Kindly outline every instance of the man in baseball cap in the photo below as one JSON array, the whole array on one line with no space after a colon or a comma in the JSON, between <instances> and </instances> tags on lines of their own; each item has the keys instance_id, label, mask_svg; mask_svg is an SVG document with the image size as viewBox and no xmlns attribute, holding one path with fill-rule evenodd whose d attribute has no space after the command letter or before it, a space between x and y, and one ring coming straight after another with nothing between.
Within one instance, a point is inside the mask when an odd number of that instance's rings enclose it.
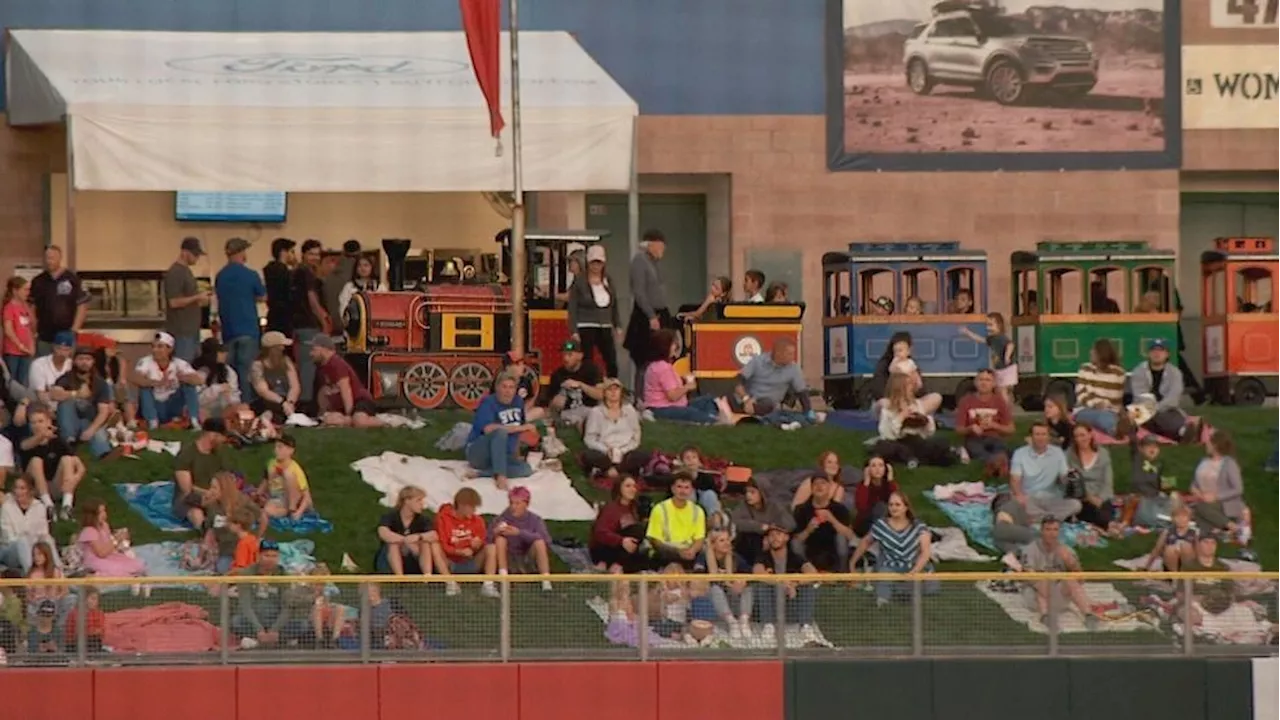
<instances>
[{"instance_id":1,"label":"man in baseball cap","mask_svg":"<svg viewBox=\"0 0 1280 720\"><path fill-rule=\"evenodd\" d=\"M1185 390L1184 377L1176 362L1171 362L1171 351L1169 342L1161 337L1150 341L1147 346L1147 358L1133 369L1130 375L1130 388L1136 403L1144 402L1149 406L1154 402L1151 415L1141 427L1156 434L1179 442L1192 443L1199 441L1201 430L1199 422L1191 419L1179 406Z\"/></svg>"},{"instance_id":2,"label":"man in baseball cap","mask_svg":"<svg viewBox=\"0 0 1280 720\"><path fill-rule=\"evenodd\" d=\"M181 241L179 255L164 275L165 317L164 329L175 339L174 354L188 363L194 360L198 350L204 308L210 305L213 293L201 289L191 268L206 254L199 239L195 237L187 237Z\"/></svg>"},{"instance_id":3,"label":"man in baseball cap","mask_svg":"<svg viewBox=\"0 0 1280 720\"><path fill-rule=\"evenodd\" d=\"M186 427L199 421L199 405L197 387L203 385L204 378L194 370L190 363L175 355L175 337L169 333L161 331L154 335L151 353L138 360L132 380L139 389L139 411L150 428L154 429L165 423L176 423Z\"/></svg>"},{"instance_id":4,"label":"man in baseball cap","mask_svg":"<svg viewBox=\"0 0 1280 720\"><path fill-rule=\"evenodd\" d=\"M598 404L603 395L602 379L598 367L591 363L584 362L584 355L581 345L578 341L570 339L562 344L562 363L552 374L546 395L549 413L560 422L578 427L584 425L589 409Z\"/></svg>"},{"instance_id":5,"label":"man in baseball cap","mask_svg":"<svg viewBox=\"0 0 1280 720\"><path fill-rule=\"evenodd\" d=\"M222 339L226 347L228 364L235 369L243 402L252 404L254 395L251 379L251 367L259 352L260 325L257 304L268 296L261 277L246 264L248 250L251 244L243 238L233 237L225 242L227 264L216 274L215 283Z\"/></svg>"},{"instance_id":6,"label":"man in baseball cap","mask_svg":"<svg viewBox=\"0 0 1280 720\"><path fill-rule=\"evenodd\" d=\"M382 427L382 421L377 418L378 410L371 394L354 370L337 351L333 338L326 334L314 335L306 347L310 360L314 363L317 382L315 399L321 419L325 425L359 427Z\"/></svg>"}]
</instances>

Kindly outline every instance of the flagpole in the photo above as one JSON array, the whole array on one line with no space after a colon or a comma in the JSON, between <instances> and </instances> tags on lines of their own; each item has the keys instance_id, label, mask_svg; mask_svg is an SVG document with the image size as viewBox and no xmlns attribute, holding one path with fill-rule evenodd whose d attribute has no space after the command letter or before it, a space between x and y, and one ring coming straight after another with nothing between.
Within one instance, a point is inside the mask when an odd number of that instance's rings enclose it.
<instances>
[{"instance_id":1,"label":"flagpole","mask_svg":"<svg viewBox=\"0 0 1280 720\"><path fill-rule=\"evenodd\" d=\"M522 168L522 140L518 5L518 0L508 0L509 18L509 35L511 62L511 126L513 155L513 199L511 245L512 271L511 275L513 312L512 317L512 349L521 352L527 351L525 297L527 268L526 263L525 232L526 224Z\"/></svg>"}]
</instances>

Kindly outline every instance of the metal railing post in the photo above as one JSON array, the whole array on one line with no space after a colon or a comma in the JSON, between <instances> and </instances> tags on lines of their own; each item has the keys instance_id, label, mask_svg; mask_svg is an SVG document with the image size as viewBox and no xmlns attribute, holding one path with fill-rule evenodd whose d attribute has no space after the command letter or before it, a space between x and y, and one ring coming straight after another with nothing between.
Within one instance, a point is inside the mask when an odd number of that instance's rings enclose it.
<instances>
[{"instance_id":1,"label":"metal railing post","mask_svg":"<svg viewBox=\"0 0 1280 720\"><path fill-rule=\"evenodd\" d=\"M371 603L369 595L369 588L367 583L362 582L358 585L359 603L359 617L360 651L361 662L365 664L371 662L372 642L372 630Z\"/></svg>"},{"instance_id":2,"label":"metal railing post","mask_svg":"<svg viewBox=\"0 0 1280 720\"><path fill-rule=\"evenodd\" d=\"M913 656L920 657L924 654L923 619L923 589L922 582L918 576L912 581L912 647Z\"/></svg>"},{"instance_id":3,"label":"metal railing post","mask_svg":"<svg viewBox=\"0 0 1280 720\"><path fill-rule=\"evenodd\" d=\"M639 659L646 662L649 658L649 610L648 583L646 579L641 577L638 583L639 587L637 609L637 630Z\"/></svg>"},{"instance_id":4,"label":"metal railing post","mask_svg":"<svg viewBox=\"0 0 1280 720\"><path fill-rule=\"evenodd\" d=\"M226 583L215 587L220 587L219 600L219 630L220 664L226 665L230 663L231 624L230 593L233 586Z\"/></svg>"},{"instance_id":5,"label":"metal railing post","mask_svg":"<svg viewBox=\"0 0 1280 720\"><path fill-rule=\"evenodd\" d=\"M1183 603L1182 608L1182 621L1184 626L1182 654L1189 656L1194 654L1194 635L1193 612L1194 597L1193 593L1194 583L1192 578L1188 577L1182 580Z\"/></svg>"},{"instance_id":6,"label":"metal railing post","mask_svg":"<svg viewBox=\"0 0 1280 720\"><path fill-rule=\"evenodd\" d=\"M775 619L774 617L776 648L779 659L785 659L787 653L786 626L786 582L775 582L773 587L775 602Z\"/></svg>"},{"instance_id":7,"label":"metal railing post","mask_svg":"<svg viewBox=\"0 0 1280 720\"><path fill-rule=\"evenodd\" d=\"M86 665L88 649L87 636L87 592L89 588L79 585L76 589L77 602L76 635L76 663L81 666Z\"/></svg>"},{"instance_id":8,"label":"metal railing post","mask_svg":"<svg viewBox=\"0 0 1280 720\"><path fill-rule=\"evenodd\" d=\"M1058 580L1049 580L1048 585L1048 638L1049 642L1048 653L1050 657L1056 657L1059 653L1059 625L1058 621L1059 603L1059 589L1057 585Z\"/></svg>"},{"instance_id":9,"label":"metal railing post","mask_svg":"<svg viewBox=\"0 0 1280 720\"><path fill-rule=\"evenodd\" d=\"M512 610L511 597L511 586L508 574L501 577L500 598L500 614L499 649L501 661L505 663L510 661L512 648L511 629L511 614Z\"/></svg>"}]
</instances>

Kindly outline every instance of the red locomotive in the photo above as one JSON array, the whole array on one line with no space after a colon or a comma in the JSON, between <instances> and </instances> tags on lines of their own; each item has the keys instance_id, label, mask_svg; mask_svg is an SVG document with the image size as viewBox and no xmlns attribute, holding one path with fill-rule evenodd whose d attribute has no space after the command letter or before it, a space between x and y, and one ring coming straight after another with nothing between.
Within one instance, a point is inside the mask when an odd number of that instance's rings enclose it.
<instances>
[{"instance_id":1,"label":"red locomotive","mask_svg":"<svg viewBox=\"0 0 1280 720\"><path fill-rule=\"evenodd\" d=\"M347 356L355 368L367 367L369 389L378 402L405 403L424 410L450 406L474 410L506 362L507 353L512 350L512 300L508 278L510 233L505 231L496 238L502 245L502 254L448 256L444 251L424 251L410 258L409 240L382 240L387 262L389 290L359 292L346 310ZM558 358L559 347L569 336L566 311L555 306L570 282L569 254L605 238L605 233L528 231L525 236L529 271L526 280L527 334L526 365L535 389L549 378L539 369L546 358Z\"/></svg>"}]
</instances>

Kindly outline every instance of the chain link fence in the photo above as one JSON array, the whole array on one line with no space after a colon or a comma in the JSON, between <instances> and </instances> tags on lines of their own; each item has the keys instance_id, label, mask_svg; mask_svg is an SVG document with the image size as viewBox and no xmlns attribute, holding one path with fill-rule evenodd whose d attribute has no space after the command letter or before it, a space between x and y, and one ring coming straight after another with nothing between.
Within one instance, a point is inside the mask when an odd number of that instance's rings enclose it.
<instances>
[{"instance_id":1,"label":"chain link fence","mask_svg":"<svg viewBox=\"0 0 1280 720\"><path fill-rule=\"evenodd\" d=\"M280 576L265 578L153 578L141 580L0 581L0 646L9 665L313 662L363 662L437 660L748 658L800 656L1092 655L1121 654L1268 655L1277 652L1277 577L1276 573L1193 575L1115 573L1049 574L948 573L919 575L527 575L430 577Z\"/></svg>"}]
</instances>

